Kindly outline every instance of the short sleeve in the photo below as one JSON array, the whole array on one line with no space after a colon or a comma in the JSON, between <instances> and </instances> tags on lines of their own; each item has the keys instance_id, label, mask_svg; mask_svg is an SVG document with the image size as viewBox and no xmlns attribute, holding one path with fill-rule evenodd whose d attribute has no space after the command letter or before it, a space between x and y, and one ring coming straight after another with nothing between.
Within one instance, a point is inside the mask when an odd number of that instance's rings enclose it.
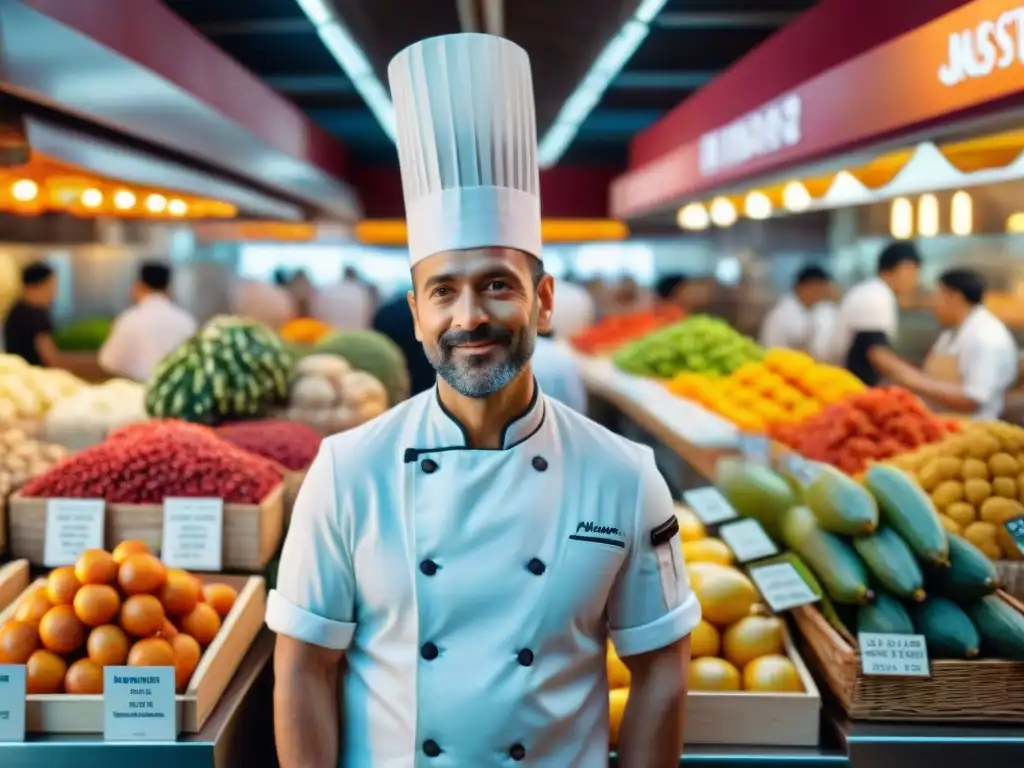
<instances>
[{"instance_id":1,"label":"short sleeve","mask_svg":"<svg viewBox=\"0 0 1024 768\"><path fill-rule=\"evenodd\" d=\"M41 308L38 312L34 313L32 321L32 337L34 338L39 335L44 334L49 334L53 332L54 328L49 311Z\"/></svg>"},{"instance_id":2,"label":"short sleeve","mask_svg":"<svg viewBox=\"0 0 1024 768\"><path fill-rule=\"evenodd\" d=\"M630 552L613 588L608 607L608 618L611 639L619 656L637 655L668 646L689 635L701 620L701 608L695 594L691 591L683 560L679 528L671 495L665 482L656 468L653 456L648 450L642 464L641 481L637 502L635 532Z\"/></svg>"},{"instance_id":3,"label":"short sleeve","mask_svg":"<svg viewBox=\"0 0 1024 768\"><path fill-rule=\"evenodd\" d=\"M271 630L307 643L334 650L344 650L351 642L355 629L355 580L351 554L342 514L344 506L335 483L335 469L330 440L325 440L309 470L297 496L279 564L276 587L268 597L266 623Z\"/></svg>"},{"instance_id":4,"label":"short sleeve","mask_svg":"<svg viewBox=\"0 0 1024 768\"><path fill-rule=\"evenodd\" d=\"M132 343L130 326L125 323L126 317L123 315L115 321L107 338L104 342L98 354L98 362L101 368L109 373L119 376L128 375L129 357L135 345Z\"/></svg>"},{"instance_id":5,"label":"short sleeve","mask_svg":"<svg viewBox=\"0 0 1024 768\"><path fill-rule=\"evenodd\" d=\"M1016 371L1013 367L1016 363L1015 357L1011 359L1012 349L1001 348L999 343L980 342L969 345L958 361L964 394L971 400L982 406L994 400L1013 384Z\"/></svg>"}]
</instances>

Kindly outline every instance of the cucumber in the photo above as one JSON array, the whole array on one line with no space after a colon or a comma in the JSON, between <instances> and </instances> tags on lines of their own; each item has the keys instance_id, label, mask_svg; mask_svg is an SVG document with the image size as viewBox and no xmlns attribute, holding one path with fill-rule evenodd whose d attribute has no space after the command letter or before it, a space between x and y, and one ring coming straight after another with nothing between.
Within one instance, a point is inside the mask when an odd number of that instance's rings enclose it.
<instances>
[{"instance_id":1,"label":"cucumber","mask_svg":"<svg viewBox=\"0 0 1024 768\"><path fill-rule=\"evenodd\" d=\"M916 631L914 625L907 611L899 601L884 593L878 593L873 604L858 606L857 610L856 627L858 632L890 634L912 634Z\"/></svg>"},{"instance_id":2,"label":"cucumber","mask_svg":"<svg viewBox=\"0 0 1024 768\"><path fill-rule=\"evenodd\" d=\"M809 509L805 507L794 507L785 514L781 526L781 535L784 543L801 557L818 578L831 599L837 603L860 604L871 602L875 596L868 586L868 574L864 564L849 544L839 537L822 529Z\"/></svg>"},{"instance_id":3,"label":"cucumber","mask_svg":"<svg viewBox=\"0 0 1024 768\"><path fill-rule=\"evenodd\" d=\"M912 608L914 624L919 634L924 635L930 658L969 659L979 655L981 643L981 636L969 617L958 605L943 597L933 596Z\"/></svg>"},{"instance_id":4,"label":"cucumber","mask_svg":"<svg viewBox=\"0 0 1024 768\"><path fill-rule=\"evenodd\" d=\"M937 569L933 583L942 594L956 601L962 602L979 599L994 592L998 584L998 577L993 564L984 553L961 536L948 533L950 568Z\"/></svg>"},{"instance_id":5,"label":"cucumber","mask_svg":"<svg viewBox=\"0 0 1024 768\"><path fill-rule=\"evenodd\" d=\"M918 563L909 547L892 528L883 525L874 535L853 538L853 547L864 561L872 576L888 591L901 598L919 602L925 599L924 576Z\"/></svg>"},{"instance_id":6,"label":"cucumber","mask_svg":"<svg viewBox=\"0 0 1024 768\"><path fill-rule=\"evenodd\" d=\"M768 535L776 541L780 541L780 525L783 516L796 502L792 488L783 477L771 469L731 457L724 457L717 462L715 485L734 509L740 516L753 518L760 523Z\"/></svg>"},{"instance_id":7,"label":"cucumber","mask_svg":"<svg viewBox=\"0 0 1024 768\"><path fill-rule=\"evenodd\" d=\"M975 624L982 638L986 655L996 658L1024 661L1024 617L1012 606L996 595L989 595L966 605L965 610Z\"/></svg>"},{"instance_id":8,"label":"cucumber","mask_svg":"<svg viewBox=\"0 0 1024 768\"><path fill-rule=\"evenodd\" d=\"M871 493L860 484L838 470L827 466L821 468L817 475L804 490L804 501L814 514L820 526L825 530L833 533L851 536L869 535L877 529L879 522L879 512L877 503Z\"/></svg>"},{"instance_id":9,"label":"cucumber","mask_svg":"<svg viewBox=\"0 0 1024 768\"><path fill-rule=\"evenodd\" d=\"M949 566L948 540L946 533L939 520L938 514L931 500L909 475L894 467L875 463L866 471L864 483L880 505L883 521L898 533L918 558L929 565Z\"/></svg>"}]
</instances>

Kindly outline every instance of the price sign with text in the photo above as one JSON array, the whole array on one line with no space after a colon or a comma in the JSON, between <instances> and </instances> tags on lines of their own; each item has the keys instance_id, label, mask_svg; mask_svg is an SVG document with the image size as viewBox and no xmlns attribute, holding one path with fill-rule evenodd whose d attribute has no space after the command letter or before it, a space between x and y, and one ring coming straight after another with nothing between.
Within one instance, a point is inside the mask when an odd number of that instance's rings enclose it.
<instances>
[{"instance_id":1,"label":"price sign with text","mask_svg":"<svg viewBox=\"0 0 1024 768\"><path fill-rule=\"evenodd\" d=\"M732 551L738 562L743 563L762 559L777 554L778 549L757 520L748 518L722 525L718 531L718 535Z\"/></svg>"},{"instance_id":2,"label":"price sign with text","mask_svg":"<svg viewBox=\"0 0 1024 768\"><path fill-rule=\"evenodd\" d=\"M87 549L102 549L104 545L104 526L105 504L104 499L53 498L47 500L43 563L47 567L55 567L73 565L79 558L82 552Z\"/></svg>"},{"instance_id":3,"label":"price sign with text","mask_svg":"<svg viewBox=\"0 0 1024 768\"><path fill-rule=\"evenodd\" d=\"M930 668L925 639L922 635L906 634L859 633L858 638L861 653L862 671L865 676L930 677Z\"/></svg>"},{"instance_id":4,"label":"price sign with text","mask_svg":"<svg viewBox=\"0 0 1024 768\"><path fill-rule=\"evenodd\" d=\"M25 740L26 722L26 667L22 665L0 665L0 742L21 742Z\"/></svg>"},{"instance_id":5,"label":"price sign with text","mask_svg":"<svg viewBox=\"0 0 1024 768\"><path fill-rule=\"evenodd\" d=\"M764 435L760 435L747 433L741 433L738 437L738 443L740 451L746 461L763 466L769 466L771 462L770 443L768 439Z\"/></svg>"},{"instance_id":6,"label":"price sign with text","mask_svg":"<svg viewBox=\"0 0 1024 768\"><path fill-rule=\"evenodd\" d=\"M1022 554L1024 554L1024 516L1021 516L1008 520L1004 524L1005 528Z\"/></svg>"},{"instance_id":7,"label":"price sign with text","mask_svg":"<svg viewBox=\"0 0 1024 768\"><path fill-rule=\"evenodd\" d=\"M175 671L173 667L142 667L108 666L103 668L104 676L104 738L108 741L175 741L177 737L177 713L175 695Z\"/></svg>"},{"instance_id":8,"label":"price sign with text","mask_svg":"<svg viewBox=\"0 0 1024 768\"><path fill-rule=\"evenodd\" d=\"M803 605L814 603L820 599L792 564L784 562L750 567L749 573L758 590L772 611L778 613Z\"/></svg>"},{"instance_id":9,"label":"price sign with text","mask_svg":"<svg viewBox=\"0 0 1024 768\"><path fill-rule=\"evenodd\" d=\"M217 572L222 569L223 519L223 498L166 498L164 502L164 519L161 558L167 565L187 570Z\"/></svg>"},{"instance_id":10,"label":"price sign with text","mask_svg":"<svg viewBox=\"0 0 1024 768\"><path fill-rule=\"evenodd\" d=\"M707 525L715 525L737 517L737 513L716 487L708 486L687 491L683 493L684 501L690 506L701 521Z\"/></svg>"}]
</instances>

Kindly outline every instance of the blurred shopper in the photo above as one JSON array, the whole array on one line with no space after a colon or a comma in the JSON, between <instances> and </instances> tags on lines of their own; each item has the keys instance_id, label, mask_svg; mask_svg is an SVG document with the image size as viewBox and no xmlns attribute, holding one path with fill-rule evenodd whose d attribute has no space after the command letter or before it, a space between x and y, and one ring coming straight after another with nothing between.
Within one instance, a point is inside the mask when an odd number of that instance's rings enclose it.
<instances>
[{"instance_id":1,"label":"blurred shopper","mask_svg":"<svg viewBox=\"0 0 1024 768\"><path fill-rule=\"evenodd\" d=\"M921 257L913 241L894 241L886 246L878 257L876 276L853 287L847 292L840 305L836 336L826 357L828 361L843 365L869 386L874 386L904 363L891 349L896 340L899 327L899 312L898 295L913 295L918 285Z\"/></svg>"},{"instance_id":2,"label":"blurred shopper","mask_svg":"<svg viewBox=\"0 0 1024 768\"><path fill-rule=\"evenodd\" d=\"M146 262L141 265L132 290L135 305L119 315L99 353L99 365L106 373L142 382L148 379L158 361L197 331L196 319L172 301L169 292L172 280L172 270L168 265L156 262Z\"/></svg>"},{"instance_id":3,"label":"blurred shopper","mask_svg":"<svg viewBox=\"0 0 1024 768\"><path fill-rule=\"evenodd\" d=\"M595 303L587 289L568 277L556 281L555 289L555 304L552 319L552 329L557 337L567 339L593 324L596 319L596 310Z\"/></svg>"},{"instance_id":4,"label":"blurred shopper","mask_svg":"<svg viewBox=\"0 0 1024 768\"><path fill-rule=\"evenodd\" d=\"M229 306L233 314L259 322L276 331L289 321L297 316L295 303L290 292L282 286L257 280L244 279L239 281L232 287L229 297Z\"/></svg>"},{"instance_id":5,"label":"blurred shopper","mask_svg":"<svg viewBox=\"0 0 1024 768\"><path fill-rule=\"evenodd\" d=\"M416 336L415 324L407 296L407 291L403 290L393 298L381 305L372 319L372 329L387 336L401 349L404 354L409 373L411 396L430 389L436 384L436 372L427 358L422 345Z\"/></svg>"},{"instance_id":6,"label":"blurred shopper","mask_svg":"<svg viewBox=\"0 0 1024 768\"><path fill-rule=\"evenodd\" d=\"M298 270L291 275L286 286L292 298L297 316L302 317L312 316L312 311L318 292L305 270Z\"/></svg>"},{"instance_id":7,"label":"blurred shopper","mask_svg":"<svg viewBox=\"0 0 1024 768\"><path fill-rule=\"evenodd\" d=\"M376 302L373 291L359 276L354 268L346 267L342 278L339 282L318 291L314 296L311 308L311 316L316 318L339 330L365 330L371 327Z\"/></svg>"},{"instance_id":8,"label":"blurred shopper","mask_svg":"<svg viewBox=\"0 0 1024 768\"><path fill-rule=\"evenodd\" d=\"M815 312L821 304L828 304L832 291L829 274L820 267L811 265L803 268L799 271L794 282L792 292L781 298L762 321L759 343L766 348L778 347L811 351L817 339L827 338L836 330L827 313Z\"/></svg>"},{"instance_id":9,"label":"blurred shopper","mask_svg":"<svg viewBox=\"0 0 1024 768\"><path fill-rule=\"evenodd\" d=\"M568 347L556 340L555 333L538 333L534 353L531 359L531 367L541 389L546 395L555 399L583 414L587 414L587 396L579 368L579 362Z\"/></svg>"},{"instance_id":10,"label":"blurred shopper","mask_svg":"<svg viewBox=\"0 0 1024 768\"><path fill-rule=\"evenodd\" d=\"M7 353L20 356L31 365L59 367L60 354L51 338L54 328L51 317L51 308L56 294L57 284L54 269L44 262L33 262L23 268L21 274L22 288L21 295L11 308L4 321L4 345Z\"/></svg>"}]
</instances>

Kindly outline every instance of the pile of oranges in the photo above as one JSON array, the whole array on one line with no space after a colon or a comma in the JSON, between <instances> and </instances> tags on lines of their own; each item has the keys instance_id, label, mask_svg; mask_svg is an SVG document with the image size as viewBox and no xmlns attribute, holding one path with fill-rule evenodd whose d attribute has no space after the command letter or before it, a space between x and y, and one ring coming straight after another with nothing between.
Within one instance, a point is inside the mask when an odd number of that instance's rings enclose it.
<instances>
[{"instance_id":1,"label":"pile of oranges","mask_svg":"<svg viewBox=\"0 0 1024 768\"><path fill-rule=\"evenodd\" d=\"M811 356L799 351L784 349L771 349L766 352L763 361L744 363L727 377L711 378L702 374L683 373L668 383L668 387L674 394L691 399L727 419L744 431L765 432L774 427L797 424L819 413L825 406L845 399L864 390L864 384L845 369L816 362Z\"/></svg>"},{"instance_id":2,"label":"pile of oranges","mask_svg":"<svg viewBox=\"0 0 1024 768\"><path fill-rule=\"evenodd\" d=\"M169 569L140 541L124 541L112 553L96 549L85 550L75 565L53 569L44 584L22 598L14 617L0 626L0 664L25 664L28 694L99 694L103 692L103 666L174 666L177 691L184 690L198 665L204 648L213 641L237 597L235 589L225 583L204 584L195 576L183 570Z\"/></svg>"}]
</instances>

